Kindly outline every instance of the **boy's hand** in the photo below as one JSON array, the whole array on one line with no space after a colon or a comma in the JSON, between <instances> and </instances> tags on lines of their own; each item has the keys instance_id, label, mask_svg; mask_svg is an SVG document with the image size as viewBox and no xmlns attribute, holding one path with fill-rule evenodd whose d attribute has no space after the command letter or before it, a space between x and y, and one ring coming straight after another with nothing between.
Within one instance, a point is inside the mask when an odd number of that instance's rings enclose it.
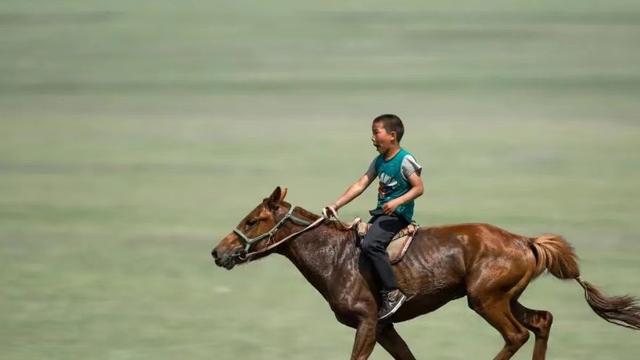
<instances>
[{"instance_id":1,"label":"boy's hand","mask_svg":"<svg viewBox=\"0 0 640 360\"><path fill-rule=\"evenodd\" d=\"M397 200L398 199L393 199L383 205L382 209L386 215L391 215L400 204Z\"/></svg>"},{"instance_id":2,"label":"boy's hand","mask_svg":"<svg viewBox=\"0 0 640 360\"><path fill-rule=\"evenodd\" d=\"M330 205L323 208L322 213L323 217L327 218L327 219L333 216L333 217L337 218L337 213L336 206L334 205Z\"/></svg>"}]
</instances>

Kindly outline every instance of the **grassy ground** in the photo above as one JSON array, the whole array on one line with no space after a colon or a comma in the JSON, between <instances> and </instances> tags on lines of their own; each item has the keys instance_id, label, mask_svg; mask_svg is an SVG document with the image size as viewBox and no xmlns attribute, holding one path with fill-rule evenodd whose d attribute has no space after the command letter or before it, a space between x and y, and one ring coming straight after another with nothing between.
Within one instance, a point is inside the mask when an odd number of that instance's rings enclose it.
<instances>
[{"instance_id":1,"label":"grassy ground","mask_svg":"<svg viewBox=\"0 0 640 360\"><path fill-rule=\"evenodd\" d=\"M347 358L354 332L338 324L324 301L284 258L275 257L227 272L214 267L208 252L276 185L289 187L289 201L315 211L334 199L361 174L375 154L369 140L370 118L384 112L397 112L408 126L404 144L425 166L426 193L417 203L416 218L422 225L476 221L488 222L527 235L555 232L567 236L581 256L583 278L600 285L610 293L640 293L640 223L640 102L640 6L630 1L609 2L567 1L558 9L555 2L411 2L401 5L375 1L305 5L295 2L271 2L256 6L234 2L78 2L67 0L61 3L4 1L0 6L0 305L0 357L4 359L310 359ZM526 306L551 310L556 317L548 357L555 359L636 359L640 349L639 335L603 322L585 305L579 285L542 277L522 297ZM398 327L419 358L449 359L492 358L503 344L498 334L459 300L434 313ZM364 216L374 201L370 190L342 211L343 218ZM530 359L531 343L518 353L516 359ZM378 348L373 359L389 358Z\"/></svg>"}]
</instances>

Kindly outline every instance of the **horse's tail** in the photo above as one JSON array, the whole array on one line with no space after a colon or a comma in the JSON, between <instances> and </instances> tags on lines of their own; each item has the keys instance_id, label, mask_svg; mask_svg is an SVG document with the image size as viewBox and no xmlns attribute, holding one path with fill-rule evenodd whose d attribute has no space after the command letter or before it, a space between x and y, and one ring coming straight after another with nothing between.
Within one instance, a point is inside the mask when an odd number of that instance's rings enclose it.
<instances>
[{"instance_id":1,"label":"horse's tail","mask_svg":"<svg viewBox=\"0 0 640 360\"><path fill-rule=\"evenodd\" d=\"M562 237L558 235L544 235L536 238L531 238L531 246L536 258L536 268L535 275L540 275L546 269L554 276L561 279L574 279L579 277L579 268L576 254L572 246Z\"/></svg>"},{"instance_id":2,"label":"horse's tail","mask_svg":"<svg viewBox=\"0 0 640 360\"><path fill-rule=\"evenodd\" d=\"M582 286L585 292L585 299L594 312L605 320L611 323L636 330L640 330L640 306L637 299L628 295L608 297L597 288L591 284L580 279L577 258L573 248L563 237L556 235L544 235L540 237L531 239L531 247L536 258L536 276L540 274L546 269L554 276L561 279L574 279Z\"/></svg>"}]
</instances>

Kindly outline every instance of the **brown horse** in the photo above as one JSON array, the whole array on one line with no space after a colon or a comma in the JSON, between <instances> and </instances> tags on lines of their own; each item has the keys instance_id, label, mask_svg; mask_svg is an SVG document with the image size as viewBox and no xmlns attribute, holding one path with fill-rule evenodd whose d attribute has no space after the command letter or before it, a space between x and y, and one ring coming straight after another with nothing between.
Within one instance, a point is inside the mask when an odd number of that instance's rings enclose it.
<instances>
[{"instance_id":1,"label":"brown horse","mask_svg":"<svg viewBox=\"0 0 640 360\"><path fill-rule=\"evenodd\" d=\"M534 238L517 235L488 224L465 224L424 228L420 229L404 258L393 267L399 286L411 298L386 322L377 322L379 300L376 284L367 262L362 260L356 242L356 233L337 221L326 219L283 201L286 192L277 187L274 192L245 217L234 231L221 240L211 253L216 264L231 270L235 265L260 258L275 252L287 257L328 302L339 322L357 329L351 359L368 359L377 341L396 359L415 359L409 348L393 327L393 323L407 320L435 310L453 299L467 296L469 306L504 336L505 345L494 359L509 359L529 338L529 330L535 335L534 360L544 359L552 321L552 313L542 310L532 310L520 304L518 299L530 281L546 270L559 279L574 279L584 288L586 300L595 313L610 322L640 331L640 307L632 296L607 297L590 284L581 280L575 254L571 246L561 236L549 235Z\"/></svg>"}]
</instances>

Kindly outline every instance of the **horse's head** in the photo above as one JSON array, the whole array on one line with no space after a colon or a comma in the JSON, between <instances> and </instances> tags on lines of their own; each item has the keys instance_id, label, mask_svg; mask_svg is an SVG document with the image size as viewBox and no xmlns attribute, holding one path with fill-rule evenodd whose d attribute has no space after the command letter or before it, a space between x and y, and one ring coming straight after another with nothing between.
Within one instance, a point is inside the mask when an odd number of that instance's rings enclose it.
<instances>
[{"instance_id":1,"label":"horse's head","mask_svg":"<svg viewBox=\"0 0 640 360\"><path fill-rule=\"evenodd\" d=\"M287 190L282 191L280 187L276 187L271 195L263 200L260 204L241 220L236 229L223 238L217 246L212 251L212 255L215 261L216 265L224 267L230 271L235 265L246 261L246 256L248 252L256 252L266 248L281 224L278 220L286 210L283 203Z\"/></svg>"}]
</instances>

